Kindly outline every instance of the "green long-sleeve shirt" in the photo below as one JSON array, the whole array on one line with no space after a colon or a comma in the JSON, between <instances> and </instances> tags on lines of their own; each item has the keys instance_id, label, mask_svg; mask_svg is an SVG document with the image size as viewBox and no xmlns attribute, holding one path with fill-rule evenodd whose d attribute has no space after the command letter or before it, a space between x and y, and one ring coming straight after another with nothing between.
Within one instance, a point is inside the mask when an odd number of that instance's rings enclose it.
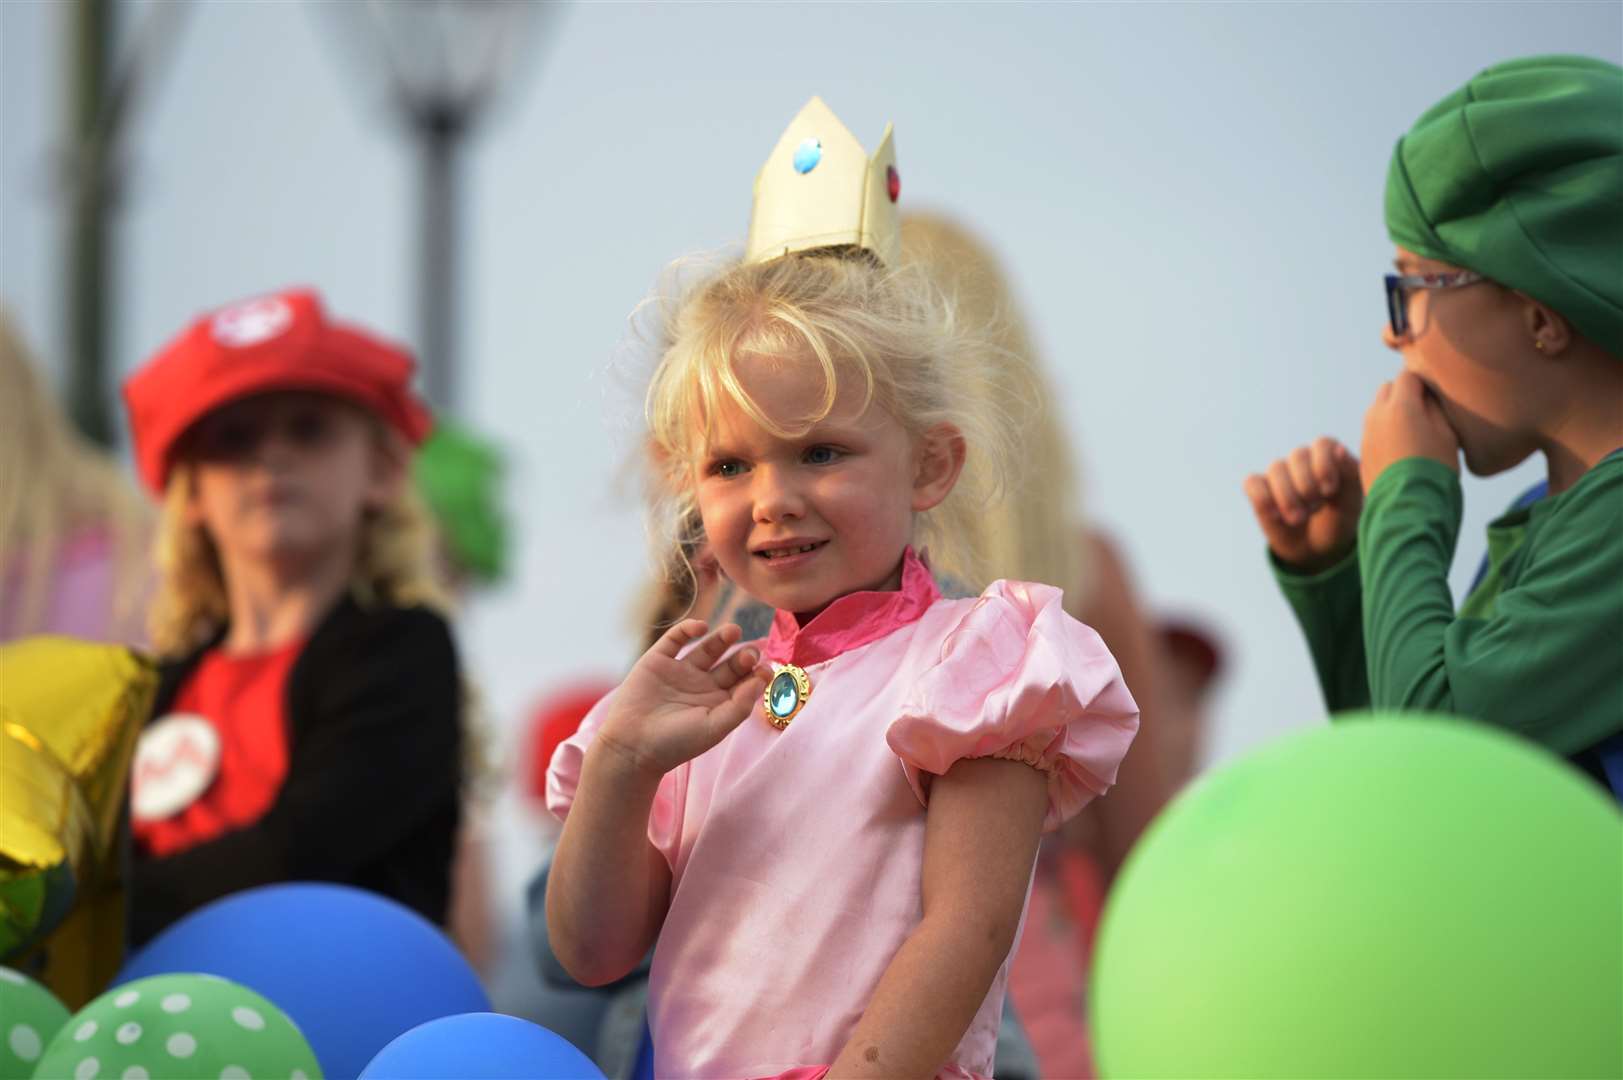
<instances>
[{"instance_id":1,"label":"green long-sleeve shirt","mask_svg":"<svg viewBox=\"0 0 1623 1080\"><path fill-rule=\"evenodd\" d=\"M1341 563L1317 575L1299 575L1275 563L1275 574L1305 633L1330 711L1367 708L1443 711L1517 732L1564 756L1575 756L1623 729L1623 451L1600 461L1568 490L1497 518L1488 528L1489 571L1455 613L1447 579L1456 544L1463 500L1456 472L1431 458L1408 458L1387 468L1371 488L1359 522L1357 546Z\"/></svg>"}]
</instances>

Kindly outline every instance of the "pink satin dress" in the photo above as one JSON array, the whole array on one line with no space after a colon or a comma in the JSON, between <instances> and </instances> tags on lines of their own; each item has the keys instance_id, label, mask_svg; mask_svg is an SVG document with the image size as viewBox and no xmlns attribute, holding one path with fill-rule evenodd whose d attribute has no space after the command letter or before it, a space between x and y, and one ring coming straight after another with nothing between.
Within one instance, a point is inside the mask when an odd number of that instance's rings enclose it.
<instances>
[{"instance_id":1,"label":"pink satin dress","mask_svg":"<svg viewBox=\"0 0 1623 1080\"><path fill-rule=\"evenodd\" d=\"M943 600L924 564L909 550L898 591L859 593L840 598L804 626L779 611L763 652L770 662L800 665L813 685L808 701L784 731L769 725L760 710L715 747L665 776L650 815L648 837L672 868L672 896L652 963L648 1008L659 1077L712 1078L768 1077L833 1062L854 1030L888 964L921 920L921 876L930 781L960 759L990 756L1021 760L1047 773L1050 803L1044 827L1051 830L1109 787L1137 729L1138 711L1111 655L1094 631L1063 613L1060 590L1037 584L997 581L977 598ZM1009 966L1006 959L940 1076L989 1077ZM605 698L554 755L547 781L547 805L562 819L573 801L583 759L606 710Z\"/></svg>"}]
</instances>

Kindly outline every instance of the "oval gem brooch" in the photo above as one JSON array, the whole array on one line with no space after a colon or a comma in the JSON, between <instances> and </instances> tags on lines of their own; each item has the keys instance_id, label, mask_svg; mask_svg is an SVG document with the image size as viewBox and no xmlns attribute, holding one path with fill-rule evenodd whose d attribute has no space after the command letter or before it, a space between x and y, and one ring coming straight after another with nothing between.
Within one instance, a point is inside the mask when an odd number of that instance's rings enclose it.
<instances>
[{"instance_id":1,"label":"oval gem brooch","mask_svg":"<svg viewBox=\"0 0 1623 1080\"><path fill-rule=\"evenodd\" d=\"M763 708L767 721L779 730L784 730L806 704L812 689L809 678L804 670L794 664L784 664L766 686L763 696Z\"/></svg>"}]
</instances>

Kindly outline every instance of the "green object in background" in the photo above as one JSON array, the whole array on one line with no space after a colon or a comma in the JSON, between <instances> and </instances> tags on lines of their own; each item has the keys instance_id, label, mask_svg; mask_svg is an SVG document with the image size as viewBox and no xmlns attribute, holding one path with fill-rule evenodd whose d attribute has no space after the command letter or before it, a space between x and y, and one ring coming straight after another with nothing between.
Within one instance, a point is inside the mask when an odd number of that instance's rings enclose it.
<instances>
[{"instance_id":1,"label":"green object in background","mask_svg":"<svg viewBox=\"0 0 1623 1080\"><path fill-rule=\"evenodd\" d=\"M496 447L457 427L441 422L418 450L413 461L414 480L435 519L459 568L486 583L498 581L505 576L507 561L507 530L502 495L503 460Z\"/></svg>"},{"instance_id":2,"label":"green object in background","mask_svg":"<svg viewBox=\"0 0 1623 1080\"><path fill-rule=\"evenodd\" d=\"M0 1080L27 1080L35 1074L35 1068L46 1047L69 1019L69 1011L47 988L27 976L10 968L0 967Z\"/></svg>"},{"instance_id":3,"label":"green object in background","mask_svg":"<svg viewBox=\"0 0 1623 1080\"><path fill-rule=\"evenodd\" d=\"M1446 718L1368 714L1283 739L1195 783L1154 822L1122 870L1102 918L1089 997L1092 1034L1101 1077L1618 1077L1623 1064L1623 816L1592 781L1529 742Z\"/></svg>"},{"instance_id":4,"label":"green object in background","mask_svg":"<svg viewBox=\"0 0 1623 1080\"><path fill-rule=\"evenodd\" d=\"M301 1032L279 1008L257 993L228 980L201 974L173 974L149 977L115 987L93 1001L60 1028L33 1075L38 1078L92 1076L152 1080L277 1078L281 1080L320 1080L318 1060Z\"/></svg>"}]
</instances>

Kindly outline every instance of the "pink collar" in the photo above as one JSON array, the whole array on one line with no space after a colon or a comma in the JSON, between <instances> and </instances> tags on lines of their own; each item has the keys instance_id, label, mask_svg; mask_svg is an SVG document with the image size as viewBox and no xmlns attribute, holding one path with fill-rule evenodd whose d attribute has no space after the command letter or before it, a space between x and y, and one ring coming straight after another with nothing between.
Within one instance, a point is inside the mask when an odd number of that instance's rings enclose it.
<instances>
[{"instance_id":1,"label":"pink collar","mask_svg":"<svg viewBox=\"0 0 1623 1080\"><path fill-rule=\"evenodd\" d=\"M793 663L804 668L876 640L920 618L941 595L929 569L910 547L904 551L900 589L892 591L860 591L837 598L801 628L792 612L777 610L763 654L772 663Z\"/></svg>"}]
</instances>

